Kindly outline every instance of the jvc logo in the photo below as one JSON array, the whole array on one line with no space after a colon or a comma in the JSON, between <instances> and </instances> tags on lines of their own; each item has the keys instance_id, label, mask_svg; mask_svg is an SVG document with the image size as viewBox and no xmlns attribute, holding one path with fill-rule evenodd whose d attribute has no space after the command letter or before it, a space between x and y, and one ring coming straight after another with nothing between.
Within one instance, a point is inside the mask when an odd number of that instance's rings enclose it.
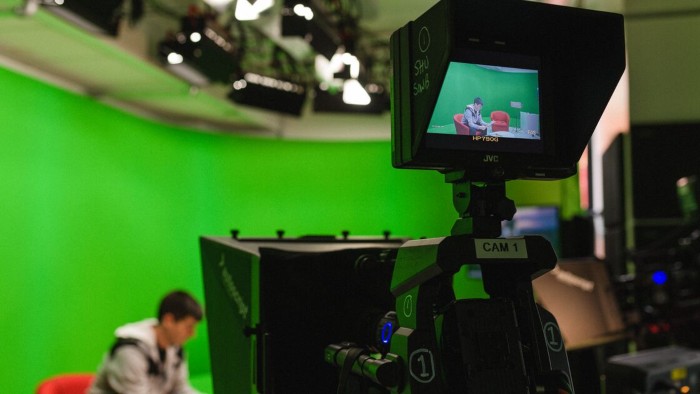
<instances>
[{"instance_id":1,"label":"jvc logo","mask_svg":"<svg viewBox=\"0 0 700 394\"><path fill-rule=\"evenodd\" d=\"M498 163L499 161L499 156L497 155L485 155L483 161L483 162L490 163Z\"/></svg>"}]
</instances>

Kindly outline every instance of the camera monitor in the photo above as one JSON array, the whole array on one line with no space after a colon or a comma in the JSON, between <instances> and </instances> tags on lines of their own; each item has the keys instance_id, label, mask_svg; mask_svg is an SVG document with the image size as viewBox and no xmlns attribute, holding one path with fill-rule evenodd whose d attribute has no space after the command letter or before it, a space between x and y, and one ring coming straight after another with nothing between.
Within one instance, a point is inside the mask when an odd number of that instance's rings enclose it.
<instances>
[{"instance_id":1,"label":"camera monitor","mask_svg":"<svg viewBox=\"0 0 700 394\"><path fill-rule=\"evenodd\" d=\"M392 85L392 156L394 167L465 171L468 179L474 181L521 179L558 179L573 175L578 161L625 67L623 22L621 15L515 0L442 0L415 21L410 22L391 36L393 74Z\"/></svg>"},{"instance_id":2,"label":"camera monitor","mask_svg":"<svg viewBox=\"0 0 700 394\"><path fill-rule=\"evenodd\" d=\"M450 61L427 129L431 145L437 148L448 149L455 147L461 149L487 152L493 149L493 144L499 144L498 149L505 152L522 152L541 153L543 148L539 125L539 57L516 56L500 57L495 54L478 51L474 51L458 57L457 61ZM472 138L452 138L452 136L472 136ZM494 109L487 113L486 108Z\"/></svg>"}]
</instances>

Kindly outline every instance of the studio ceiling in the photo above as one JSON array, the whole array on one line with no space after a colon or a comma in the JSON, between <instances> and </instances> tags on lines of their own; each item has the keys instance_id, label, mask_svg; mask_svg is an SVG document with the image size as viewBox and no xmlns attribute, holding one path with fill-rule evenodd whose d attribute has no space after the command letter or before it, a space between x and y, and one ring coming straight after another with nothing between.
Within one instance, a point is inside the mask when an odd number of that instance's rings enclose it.
<instances>
[{"instance_id":1,"label":"studio ceiling","mask_svg":"<svg viewBox=\"0 0 700 394\"><path fill-rule=\"evenodd\" d=\"M195 89L183 80L167 71L152 55L152 46L167 29L177 29L177 21L160 16L148 15L136 26L124 26L118 38L90 33L41 8L30 16L24 13L25 2L21 0L0 0L0 65L68 90L91 97L106 104L149 119L210 132L231 132L264 137L333 140L361 140L388 139L390 135L389 114L371 115L314 113L308 108L299 118L232 104L226 97L226 87L214 85ZM381 37L386 37L408 21L414 20L438 0L360 0L362 12L361 27ZM167 2L169 8L186 10L191 1L172 0ZM266 28L274 34L274 22Z\"/></svg>"}]
</instances>

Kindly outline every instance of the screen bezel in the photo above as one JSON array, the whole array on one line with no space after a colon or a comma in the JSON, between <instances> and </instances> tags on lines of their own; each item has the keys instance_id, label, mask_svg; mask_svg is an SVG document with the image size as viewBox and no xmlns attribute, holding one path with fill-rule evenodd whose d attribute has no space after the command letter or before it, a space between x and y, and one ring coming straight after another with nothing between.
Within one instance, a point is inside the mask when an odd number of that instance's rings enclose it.
<instances>
[{"instance_id":1,"label":"screen bezel","mask_svg":"<svg viewBox=\"0 0 700 394\"><path fill-rule=\"evenodd\" d=\"M525 51L491 45L485 45L481 42L466 40L455 44L441 65L441 71L431 100L422 104L415 102L410 103L414 111L424 105L428 105L430 117L421 120L417 119L411 126L412 154L412 162L421 164L413 168L431 168L443 171L466 170L471 180L480 181L518 179L561 179L574 174L576 170L573 165L552 165L557 162L556 138L562 137L553 129L556 122L552 95L554 91L551 85L551 59L532 48ZM498 146L492 144L486 149L466 149L458 142L459 136L442 135L428 132L429 122L438 100L450 62L474 63L526 69L536 69L538 73L540 128L540 141L513 149L513 142L502 143L504 139L500 139ZM411 85L415 82L412 74L409 78Z\"/></svg>"}]
</instances>

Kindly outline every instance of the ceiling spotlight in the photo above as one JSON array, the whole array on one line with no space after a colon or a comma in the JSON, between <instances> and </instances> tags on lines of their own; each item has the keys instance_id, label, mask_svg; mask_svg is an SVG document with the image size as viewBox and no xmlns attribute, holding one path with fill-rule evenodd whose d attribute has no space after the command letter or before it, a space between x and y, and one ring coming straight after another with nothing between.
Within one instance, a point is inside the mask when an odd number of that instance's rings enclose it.
<instances>
[{"instance_id":1,"label":"ceiling spotlight","mask_svg":"<svg viewBox=\"0 0 700 394\"><path fill-rule=\"evenodd\" d=\"M319 78L323 81L330 81L334 79L334 75L342 71L344 67L344 64L342 60L342 54L337 53L332 56L329 61L325 56L321 55L316 55L315 60L315 71Z\"/></svg>"},{"instance_id":2,"label":"ceiling spotlight","mask_svg":"<svg viewBox=\"0 0 700 394\"><path fill-rule=\"evenodd\" d=\"M349 79L344 82L343 87L343 102L347 104L358 105L370 105L371 99L368 93L356 79Z\"/></svg>"},{"instance_id":3,"label":"ceiling spotlight","mask_svg":"<svg viewBox=\"0 0 700 394\"><path fill-rule=\"evenodd\" d=\"M301 115L303 105L306 99L306 90L304 86L289 81L254 73L245 73L243 77L232 84L233 90L230 91L228 98L236 103L288 114L297 116Z\"/></svg>"},{"instance_id":4,"label":"ceiling spotlight","mask_svg":"<svg viewBox=\"0 0 700 394\"><path fill-rule=\"evenodd\" d=\"M358 78L360 70L360 65L359 60L355 56L347 52L342 55L343 64L349 66L350 70L350 74L351 78L356 79Z\"/></svg>"},{"instance_id":5,"label":"ceiling spotlight","mask_svg":"<svg viewBox=\"0 0 700 394\"><path fill-rule=\"evenodd\" d=\"M352 104L348 104L342 98L346 94L344 90L341 92L342 85L337 90L330 86L322 83L315 87L314 91L313 106L313 111L319 113L336 113L367 114L380 115L390 110L389 98L386 90L378 84L372 83L364 85L366 91L370 98L370 102L366 105Z\"/></svg>"},{"instance_id":6,"label":"ceiling spotlight","mask_svg":"<svg viewBox=\"0 0 700 394\"><path fill-rule=\"evenodd\" d=\"M168 70L184 79L194 86L203 86L213 83L220 83L229 84L232 80L232 75L237 68L240 61L238 46L228 34L226 30L215 21L209 19L203 15L189 15L182 18L180 31L174 35L169 35L158 43L158 55Z\"/></svg>"},{"instance_id":7,"label":"ceiling spotlight","mask_svg":"<svg viewBox=\"0 0 700 394\"><path fill-rule=\"evenodd\" d=\"M99 1L89 0L73 0L69 1L61 0L26 0L26 5L23 12L28 15L30 15L37 10L38 6L44 6L46 10L66 20L91 33L104 34L117 37L123 15L122 11L124 0L103 0Z\"/></svg>"},{"instance_id":8,"label":"ceiling spotlight","mask_svg":"<svg viewBox=\"0 0 700 394\"><path fill-rule=\"evenodd\" d=\"M299 16L303 17L307 20L312 20L314 16L313 10L309 7L306 6L302 4L296 4L293 9L294 13Z\"/></svg>"},{"instance_id":9,"label":"ceiling spotlight","mask_svg":"<svg viewBox=\"0 0 700 394\"><path fill-rule=\"evenodd\" d=\"M329 60L321 55L317 55L315 59L315 70L320 79L324 81L329 81L337 77L337 74L343 73L346 77L340 76L342 79L349 78L356 79L359 77L360 69L360 63L357 57L347 52L338 52Z\"/></svg>"},{"instance_id":10,"label":"ceiling spotlight","mask_svg":"<svg viewBox=\"0 0 700 394\"><path fill-rule=\"evenodd\" d=\"M181 54L174 52L172 52L167 55L167 62L172 65L181 64L184 60L183 56Z\"/></svg>"},{"instance_id":11,"label":"ceiling spotlight","mask_svg":"<svg viewBox=\"0 0 700 394\"><path fill-rule=\"evenodd\" d=\"M283 37L288 37L293 36L302 38L306 42L318 53L329 59L335 54L342 41L336 27L336 22L329 17L320 12L313 12L314 2L310 1L294 0L284 0L280 12L282 16L281 33Z\"/></svg>"},{"instance_id":12,"label":"ceiling spotlight","mask_svg":"<svg viewBox=\"0 0 700 394\"><path fill-rule=\"evenodd\" d=\"M260 14L270 8L274 5L274 0L257 0L252 3L247 0L237 0L235 12L235 18L240 21L244 21L255 20L259 18Z\"/></svg>"},{"instance_id":13,"label":"ceiling spotlight","mask_svg":"<svg viewBox=\"0 0 700 394\"><path fill-rule=\"evenodd\" d=\"M235 90L241 90L246 88L247 87L247 83L244 78L239 80L235 81L232 85Z\"/></svg>"},{"instance_id":14,"label":"ceiling spotlight","mask_svg":"<svg viewBox=\"0 0 700 394\"><path fill-rule=\"evenodd\" d=\"M209 6L216 10L220 12L223 12L233 0L204 0Z\"/></svg>"}]
</instances>

